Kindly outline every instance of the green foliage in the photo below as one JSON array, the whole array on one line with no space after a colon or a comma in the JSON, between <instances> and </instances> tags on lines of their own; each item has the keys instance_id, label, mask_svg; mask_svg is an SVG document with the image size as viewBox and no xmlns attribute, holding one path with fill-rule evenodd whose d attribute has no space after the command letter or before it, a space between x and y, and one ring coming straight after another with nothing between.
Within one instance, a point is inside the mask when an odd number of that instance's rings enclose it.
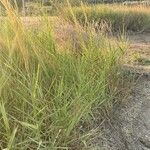
<instances>
[{"instance_id":1,"label":"green foliage","mask_svg":"<svg viewBox=\"0 0 150 150\"><path fill-rule=\"evenodd\" d=\"M93 115L93 110L97 108L101 108L102 105L112 101L117 98L119 79L119 68L120 60L124 51L124 45L112 41L104 35L100 35L95 40L95 34L92 29L89 28L87 32L88 37L86 41L83 40L81 33L77 26L74 26L80 44L80 49L76 49L69 45L66 53L66 48L60 52L60 48L56 45L51 24L48 18L43 17L40 21L41 23L40 27L35 27L24 26L19 18L15 14L10 6L5 1L4 0L3 2L7 10L8 16L1 21L0 28L0 111L0 126L1 148L6 149L24 150L29 149L48 149L52 150L57 149L71 149L70 148L80 149L85 146L82 144L86 142L87 138L90 134L87 132ZM85 126L85 129L80 127Z\"/></svg>"}]
</instances>

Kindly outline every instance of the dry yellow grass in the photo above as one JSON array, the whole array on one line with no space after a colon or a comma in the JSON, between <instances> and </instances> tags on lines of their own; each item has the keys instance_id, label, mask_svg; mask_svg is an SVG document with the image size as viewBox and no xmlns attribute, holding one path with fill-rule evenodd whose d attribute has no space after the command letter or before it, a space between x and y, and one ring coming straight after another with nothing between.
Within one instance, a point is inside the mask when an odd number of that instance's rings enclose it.
<instances>
[{"instance_id":1,"label":"dry yellow grass","mask_svg":"<svg viewBox=\"0 0 150 150\"><path fill-rule=\"evenodd\" d=\"M105 20L108 24L110 24L115 31L117 30L121 30L126 29L124 30L142 31L146 31L150 30L150 7L138 6L128 6L113 4L109 4L107 5L93 5L91 6L87 5L83 5L80 7L73 7L72 10L77 21L78 20L81 24L85 25L90 22L91 23L100 24L100 22ZM74 21L74 19L73 15L70 15L70 9L65 9L64 11L66 15L66 17L70 19L72 21Z\"/></svg>"}]
</instances>

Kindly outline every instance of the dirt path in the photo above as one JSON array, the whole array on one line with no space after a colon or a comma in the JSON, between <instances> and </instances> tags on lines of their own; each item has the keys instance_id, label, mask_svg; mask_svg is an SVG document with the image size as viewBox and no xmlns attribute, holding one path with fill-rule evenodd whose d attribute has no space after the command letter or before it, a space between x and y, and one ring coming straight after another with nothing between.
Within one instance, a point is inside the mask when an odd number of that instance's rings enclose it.
<instances>
[{"instance_id":1,"label":"dirt path","mask_svg":"<svg viewBox=\"0 0 150 150\"><path fill-rule=\"evenodd\" d=\"M150 150L150 64L142 65L138 66L136 65L137 72L139 72L138 68L139 69L145 72L146 71L147 76L142 76L135 85L128 100L123 103L122 104L119 108L115 109L113 116L109 121L105 123L104 127L100 135L103 135L95 139L94 143L96 146L91 150ZM150 34L146 33L148 34L145 34L133 35L129 37L130 41L130 49L140 53L141 54L145 56L146 55L148 60L150 57Z\"/></svg>"},{"instance_id":2,"label":"dirt path","mask_svg":"<svg viewBox=\"0 0 150 150\"><path fill-rule=\"evenodd\" d=\"M145 55L149 55L150 57L150 33L143 33L145 34L130 35L129 37L129 41L131 41L130 44L131 42L130 46L131 44L130 48L133 50Z\"/></svg>"},{"instance_id":3,"label":"dirt path","mask_svg":"<svg viewBox=\"0 0 150 150\"><path fill-rule=\"evenodd\" d=\"M102 140L103 141L102 146L104 150L150 150L150 78L145 77L141 79L139 83L135 85L134 89L130 98L126 103L122 104L122 107L118 109L118 110L114 112L114 116L111 121L111 126L107 126L105 129L104 134L105 135Z\"/></svg>"}]
</instances>

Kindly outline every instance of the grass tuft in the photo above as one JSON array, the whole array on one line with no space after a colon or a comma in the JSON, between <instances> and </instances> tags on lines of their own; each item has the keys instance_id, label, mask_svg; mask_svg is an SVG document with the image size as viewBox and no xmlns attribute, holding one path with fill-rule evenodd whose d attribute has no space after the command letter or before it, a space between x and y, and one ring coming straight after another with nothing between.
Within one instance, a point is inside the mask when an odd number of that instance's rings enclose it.
<instances>
[{"instance_id":1,"label":"grass tuft","mask_svg":"<svg viewBox=\"0 0 150 150\"><path fill-rule=\"evenodd\" d=\"M0 144L2 149L13 149L17 150L24 149L80 149L86 145L87 138L91 135L90 130L90 123L94 116L93 110L102 106L108 102L112 102L117 99L117 95L121 92L119 89L119 82L120 76L119 72L122 56L124 54L125 48L124 42L117 42L112 40L104 34L97 34L93 28L89 27L85 29L81 27L82 31L87 35L86 41L77 27L77 22L74 27L77 36L76 39L80 44L79 48L69 43L66 47L60 48L56 42L53 28L51 25L51 21L45 16L41 18L43 21L39 27L33 28L25 26L20 18L5 0L3 1L8 16L0 23L0 109ZM84 126L85 130L80 128Z\"/></svg>"}]
</instances>

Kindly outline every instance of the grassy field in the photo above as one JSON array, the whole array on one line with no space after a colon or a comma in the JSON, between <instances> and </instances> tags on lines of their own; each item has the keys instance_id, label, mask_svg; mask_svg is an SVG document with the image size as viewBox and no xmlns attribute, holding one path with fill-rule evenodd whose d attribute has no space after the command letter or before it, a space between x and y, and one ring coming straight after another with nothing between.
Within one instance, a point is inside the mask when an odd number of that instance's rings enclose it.
<instances>
[{"instance_id":1,"label":"grassy field","mask_svg":"<svg viewBox=\"0 0 150 150\"><path fill-rule=\"evenodd\" d=\"M54 31L49 20L46 16L41 17L41 24L35 28L24 25L21 20L10 5L4 0L2 0L6 10L7 16L5 20L1 20L0 25L0 111L0 149L16 150L37 149L42 150L71 149L78 150L87 148L88 144L87 141L90 136L94 134L94 130L91 126L95 117L101 115L96 113L107 105L105 104L112 104L122 93L122 88L120 83L123 83L123 78L120 72L120 68L123 55L126 49L126 45L124 41L120 40L112 40L104 34L100 34L96 37L97 34L91 26L86 28L80 27L77 23L73 24L74 31L76 35L76 39L80 45L76 47L72 42L68 40L64 49L60 48L55 37ZM82 33L86 32L87 37L85 41Z\"/></svg>"},{"instance_id":2,"label":"grassy field","mask_svg":"<svg viewBox=\"0 0 150 150\"><path fill-rule=\"evenodd\" d=\"M102 22L106 22L114 31L122 31L127 30L139 32L146 31L150 31L150 7L140 6L142 5L134 6L128 6L112 4L110 5L94 5L90 6L86 5L83 4L82 6L78 7L73 7L71 11L72 11L74 15L71 15L70 10L71 9L64 9L64 12L69 20L74 21L74 18L76 18L76 22L77 21L84 26L90 23L95 25L95 27L98 27Z\"/></svg>"}]
</instances>

